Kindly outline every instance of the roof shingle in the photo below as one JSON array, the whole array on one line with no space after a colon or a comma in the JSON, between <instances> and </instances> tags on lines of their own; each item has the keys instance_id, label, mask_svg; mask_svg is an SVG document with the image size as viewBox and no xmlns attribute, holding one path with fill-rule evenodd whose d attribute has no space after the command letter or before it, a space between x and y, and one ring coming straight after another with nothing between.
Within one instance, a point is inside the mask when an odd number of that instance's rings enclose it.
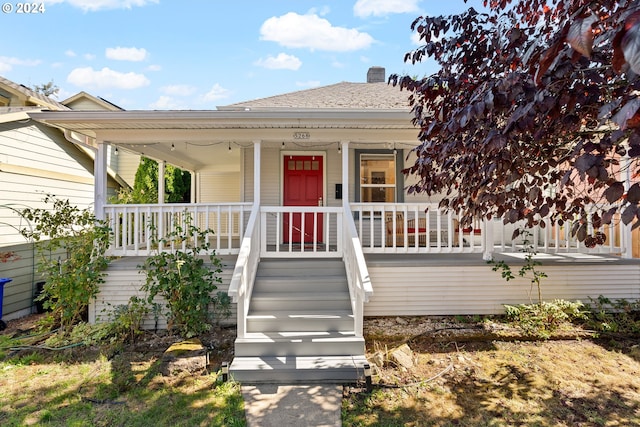
<instances>
[{"instance_id":1,"label":"roof shingle","mask_svg":"<svg viewBox=\"0 0 640 427\"><path fill-rule=\"evenodd\" d=\"M389 110L409 110L408 93L384 82L372 83L363 83L341 82L335 84L304 90L217 107L218 110L261 109L364 109Z\"/></svg>"}]
</instances>

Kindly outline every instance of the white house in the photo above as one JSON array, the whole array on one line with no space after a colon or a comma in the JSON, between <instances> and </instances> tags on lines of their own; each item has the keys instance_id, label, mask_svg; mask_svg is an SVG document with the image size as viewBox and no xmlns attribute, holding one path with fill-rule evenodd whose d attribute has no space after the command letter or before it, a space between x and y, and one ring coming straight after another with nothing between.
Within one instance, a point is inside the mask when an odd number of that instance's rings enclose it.
<instances>
[{"instance_id":1,"label":"white house","mask_svg":"<svg viewBox=\"0 0 640 427\"><path fill-rule=\"evenodd\" d=\"M366 84L348 82L220 107L214 111L54 111L29 114L36 121L64 129L96 148L95 213L111 222L115 236L110 253L123 257L109 268L109 277L90 312L91 320L99 320L112 305L126 303L130 296L138 293L142 280L135 266L152 251L147 223L157 224L161 233L188 211L200 226L217 231L209 239L225 263L223 288L233 297L238 333L232 372L241 381L316 379L347 379L360 374L364 359L363 316L441 315L502 313L504 304L529 302L529 284L526 280L507 285L484 261L493 256L506 258L517 264L522 257L521 242L511 240L513 227L504 227L501 221L476 220L473 229L463 229L456 220L457 213L438 210L438 200L416 195L408 196L403 190L412 178L401 175L403 167L413 162L410 151L417 143L417 130L412 124L406 93L386 84L383 67L371 67ZM566 227L548 227L534 231L533 242L548 275L544 285L544 298L585 299L603 294L613 299L640 297L640 263L630 259L630 229L609 227L609 245L590 251L571 238ZM192 172L192 204L107 205L106 159L114 147L169 163Z\"/></svg>"}]
</instances>

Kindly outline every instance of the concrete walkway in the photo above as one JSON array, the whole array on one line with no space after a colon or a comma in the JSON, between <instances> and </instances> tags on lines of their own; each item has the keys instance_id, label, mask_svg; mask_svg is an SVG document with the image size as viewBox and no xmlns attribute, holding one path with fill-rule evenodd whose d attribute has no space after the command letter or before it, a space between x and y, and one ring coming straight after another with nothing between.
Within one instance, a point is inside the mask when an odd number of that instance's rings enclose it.
<instances>
[{"instance_id":1,"label":"concrete walkway","mask_svg":"<svg viewBox=\"0 0 640 427\"><path fill-rule=\"evenodd\" d=\"M254 386L242 386L241 389L245 404L247 427L341 427L341 411L343 387L339 385L275 385L265 384Z\"/></svg>"}]
</instances>

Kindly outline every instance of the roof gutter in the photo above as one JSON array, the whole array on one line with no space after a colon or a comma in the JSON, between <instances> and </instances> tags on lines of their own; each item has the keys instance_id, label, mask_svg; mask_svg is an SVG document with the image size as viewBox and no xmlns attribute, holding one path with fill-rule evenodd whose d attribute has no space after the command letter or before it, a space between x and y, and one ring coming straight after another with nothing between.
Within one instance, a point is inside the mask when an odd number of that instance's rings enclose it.
<instances>
[{"instance_id":1,"label":"roof gutter","mask_svg":"<svg viewBox=\"0 0 640 427\"><path fill-rule=\"evenodd\" d=\"M89 137L90 136L83 135L85 138L81 139L74 137L74 132L67 129L62 129L65 139L70 142L74 144L82 146L91 150L95 152L98 149L94 139Z\"/></svg>"}]
</instances>

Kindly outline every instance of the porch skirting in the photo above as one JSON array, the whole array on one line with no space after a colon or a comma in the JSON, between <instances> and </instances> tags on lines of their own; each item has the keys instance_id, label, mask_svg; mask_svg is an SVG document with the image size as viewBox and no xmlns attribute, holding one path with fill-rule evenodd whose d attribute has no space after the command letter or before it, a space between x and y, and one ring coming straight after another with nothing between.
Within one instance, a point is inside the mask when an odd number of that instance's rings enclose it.
<instances>
[{"instance_id":1,"label":"porch skirting","mask_svg":"<svg viewBox=\"0 0 640 427\"><path fill-rule=\"evenodd\" d=\"M97 323L109 320L114 308L119 305L126 305L132 296L144 297L144 293L140 289L146 280L146 276L139 266L144 263L144 257L125 257L114 260L109 264L105 281L101 286L100 291L95 300L89 307L89 323ZM217 285L217 291L227 292L235 264L236 256L221 256L222 266L222 272L220 276L223 282ZM152 330L157 329L162 330L167 328L167 322L163 315L157 317L152 313L145 318L143 325L144 329ZM220 324L232 325L236 323L236 304L231 304L231 316Z\"/></svg>"},{"instance_id":2,"label":"porch skirting","mask_svg":"<svg viewBox=\"0 0 640 427\"><path fill-rule=\"evenodd\" d=\"M489 264L476 254L428 255L409 255L394 257L376 254L366 256L374 294L365 306L365 316L387 316L504 314L504 304L512 305L537 301L537 289L531 287L530 279L517 277L507 282L501 276L499 271L494 272ZM635 300L640 298L640 260L627 260L612 256L576 254L541 254L538 259L543 263L539 268L549 276L542 279L542 296L544 300L563 299L588 303L590 299L603 295L613 300L620 299ZM495 259L505 259L515 276L523 262L521 258L496 254Z\"/></svg>"},{"instance_id":3,"label":"porch skirting","mask_svg":"<svg viewBox=\"0 0 640 427\"><path fill-rule=\"evenodd\" d=\"M365 317L382 316L452 315L495 314L504 314L503 304L526 303L537 300L537 291L531 287L530 280L518 277L514 280L507 282L482 259L480 254L367 254L366 258L374 293L369 302L364 305ZM627 260L605 255L562 254L541 254L540 259L543 264L540 268L549 276L542 281L542 295L545 300L561 299L576 300L588 303L590 299L603 295L613 300L622 299L633 300L640 299L640 260L634 259ZM144 260L140 257L131 257L118 259L110 265L107 277L95 302L90 308L90 322L99 322L108 319L110 313L118 304L126 304L132 295L141 295L139 290L146 278L137 268ZM218 285L218 290L227 292L235 262L236 256L223 256L222 283ZM157 324L152 314L145 319L144 328L166 328L166 321L161 316ZM522 261L515 256L502 255L516 276ZM224 323L231 324L236 323L236 306L232 303L232 316Z\"/></svg>"}]
</instances>

